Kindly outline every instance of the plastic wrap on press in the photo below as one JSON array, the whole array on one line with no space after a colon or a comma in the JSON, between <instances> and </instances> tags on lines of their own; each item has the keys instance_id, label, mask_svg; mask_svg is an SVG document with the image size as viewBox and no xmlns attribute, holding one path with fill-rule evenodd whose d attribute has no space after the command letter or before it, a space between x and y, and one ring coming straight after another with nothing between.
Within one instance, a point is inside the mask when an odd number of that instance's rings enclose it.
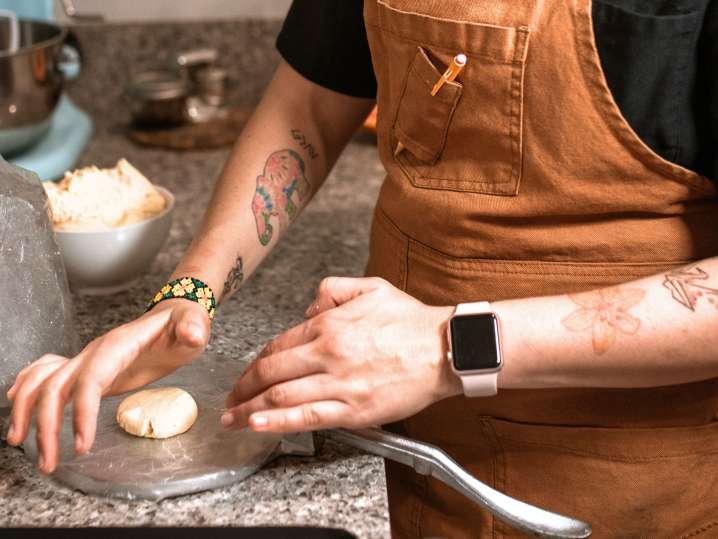
<instances>
[{"instance_id":1,"label":"plastic wrap on press","mask_svg":"<svg viewBox=\"0 0 718 539\"><path fill-rule=\"evenodd\" d=\"M310 433L286 435L224 429L219 420L227 393L236 379L248 363L251 356L236 360L205 354L202 358L148 387L176 386L186 390L194 397L199 409L198 419L188 432L168 439L160 440L140 438L125 433L117 424L115 418L117 407L126 395L104 399L100 409L96 441L90 453L79 457L74 455L71 409L66 410L61 436L61 460L54 477L69 486L87 493L124 498L157 500L225 486L243 480L275 457L287 454L314 455L313 437ZM34 461L38 456L33 431L25 444L26 455Z\"/></svg>"}]
</instances>

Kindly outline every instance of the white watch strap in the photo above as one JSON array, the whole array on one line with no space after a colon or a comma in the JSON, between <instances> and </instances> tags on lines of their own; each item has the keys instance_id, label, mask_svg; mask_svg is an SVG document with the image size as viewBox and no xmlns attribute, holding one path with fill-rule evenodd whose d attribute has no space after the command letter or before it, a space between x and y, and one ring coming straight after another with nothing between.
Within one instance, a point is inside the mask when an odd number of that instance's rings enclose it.
<instances>
[{"instance_id":1,"label":"white watch strap","mask_svg":"<svg viewBox=\"0 0 718 539\"><path fill-rule=\"evenodd\" d=\"M498 390L497 386L498 372L469 375L460 375L465 396L470 397L480 397L493 396L497 394Z\"/></svg>"},{"instance_id":2,"label":"white watch strap","mask_svg":"<svg viewBox=\"0 0 718 539\"><path fill-rule=\"evenodd\" d=\"M486 301L482 301L483 302L463 303L459 304L456 306L454 314L456 315L477 314L484 314L493 312L490 303Z\"/></svg>"},{"instance_id":3,"label":"white watch strap","mask_svg":"<svg viewBox=\"0 0 718 539\"><path fill-rule=\"evenodd\" d=\"M478 374L462 374L458 371L457 373L461 380L464 393L467 397L483 397L496 395L498 390L497 386L498 372ZM454 315L484 314L493 312L490 303L485 302L463 303L457 305L455 310Z\"/></svg>"}]
</instances>

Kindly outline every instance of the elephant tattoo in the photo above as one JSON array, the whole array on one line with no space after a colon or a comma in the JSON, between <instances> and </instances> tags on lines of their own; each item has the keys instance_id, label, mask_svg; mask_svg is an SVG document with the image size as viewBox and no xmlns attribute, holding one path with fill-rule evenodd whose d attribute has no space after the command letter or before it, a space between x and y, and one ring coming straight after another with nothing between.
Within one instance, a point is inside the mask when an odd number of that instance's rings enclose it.
<instances>
[{"instance_id":1,"label":"elephant tattoo","mask_svg":"<svg viewBox=\"0 0 718 539\"><path fill-rule=\"evenodd\" d=\"M268 245L273 236L274 228L272 221L276 218L280 233L285 230L297 213L298 209L308 196L311 186L305 175L305 164L299 154L289 149L284 149L271 154L267 160L262 174L257 177L257 187L252 203L252 208L255 218L259 240L262 245Z\"/></svg>"}]
</instances>

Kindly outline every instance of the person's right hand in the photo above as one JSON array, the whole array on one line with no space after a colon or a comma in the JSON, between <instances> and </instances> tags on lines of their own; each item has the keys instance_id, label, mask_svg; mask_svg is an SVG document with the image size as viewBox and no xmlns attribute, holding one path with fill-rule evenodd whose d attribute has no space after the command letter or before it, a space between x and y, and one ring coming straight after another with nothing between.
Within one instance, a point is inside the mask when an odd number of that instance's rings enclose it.
<instances>
[{"instance_id":1,"label":"person's right hand","mask_svg":"<svg viewBox=\"0 0 718 539\"><path fill-rule=\"evenodd\" d=\"M182 299L174 299L161 302L151 311L133 321L118 327L91 342L73 359L49 354L35 361L20 372L7 395L13 406L7 440L10 445L20 445L27 436L33 411L37 413L36 421L39 469L45 473L51 473L58 463L59 441L64 407L71 399L73 403L75 450L79 455L90 450L95 438L99 406L102 397L130 391L163 377L179 367L190 362L202 353L209 339L210 327L206 310L196 303Z\"/></svg>"}]
</instances>

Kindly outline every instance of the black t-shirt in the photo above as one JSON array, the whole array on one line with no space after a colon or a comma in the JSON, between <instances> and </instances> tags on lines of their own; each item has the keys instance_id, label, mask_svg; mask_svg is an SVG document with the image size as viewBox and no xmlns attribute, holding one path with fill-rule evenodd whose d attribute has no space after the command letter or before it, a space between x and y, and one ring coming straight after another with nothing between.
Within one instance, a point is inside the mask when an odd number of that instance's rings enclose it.
<instances>
[{"instance_id":1,"label":"black t-shirt","mask_svg":"<svg viewBox=\"0 0 718 539\"><path fill-rule=\"evenodd\" d=\"M657 153L666 159L698 172L718 182L718 18L718 0L594 0L592 11L596 43L608 84L623 115L642 140ZM332 90L357 97L376 97L376 86L362 13L363 0L294 0L277 40L277 48L285 60L307 79Z\"/></svg>"}]
</instances>

